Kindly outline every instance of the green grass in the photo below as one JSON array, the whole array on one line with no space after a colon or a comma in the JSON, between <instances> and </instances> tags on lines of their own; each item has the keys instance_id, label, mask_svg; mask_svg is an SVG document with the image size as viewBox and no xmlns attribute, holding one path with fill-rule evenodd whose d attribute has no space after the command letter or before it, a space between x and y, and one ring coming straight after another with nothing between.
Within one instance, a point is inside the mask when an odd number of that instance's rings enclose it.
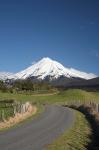
<instances>
[{"instance_id":1,"label":"green grass","mask_svg":"<svg viewBox=\"0 0 99 150\"><path fill-rule=\"evenodd\" d=\"M49 145L47 149L45 150L87 150L86 145L87 147L87 145L90 141L89 137L91 133L90 126L88 122L85 118L85 116L81 113L77 111L76 114L77 114L76 117L75 125L67 132L66 132L56 140L53 144Z\"/></svg>"},{"instance_id":2,"label":"green grass","mask_svg":"<svg viewBox=\"0 0 99 150\"><path fill-rule=\"evenodd\" d=\"M4 121L2 120L3 118L2 118L2 114L4 112L4 119L6 119L6 120L9 119L9 117L13 116L13 108L12 107L9 107L9 108L0 108L0 121ZM2 111L4 111L2 112Z\"/></svg>"},{"instance_id":3,"label":"green grass","mask_svg":"<svg viewBox=\"0 0 99 150\"><path fill-rule=\"evenodd\" d=\"M60 92L59 92L56 94L50 95L46 95L45 93L45 96L40 94L40 96L34 95L32 95L36 93L30 94L21 94L1 93L0 91L0 100L15 99L13 100L24 101L30 101L36 104L38 107L40 111L38 111L37 115L41 113L42 111L41 104L46 103L50 104L55 103L63 104L67 102L74 101L79 101L79 100L83 102L88 101L92 101L92 100L99 103L99 93L97 92L87 92L83 90L75 89L71 89L73 90L68 90ZM87 120L86 120L84 115L79 112L77 112L75 125L67 132L66 132L58 139L51 145L49 146L47 150L86 150L86 146L90 140L89 139L89 135L91 134L90 127L90 126Z\"/></svg>"},{"instance_id":4,"label":"green grass","mask_svg":"<svg viewBox=\"0 0 99 150\"><path fill-rule=\"evenodd\" d=\"M38 105L36 105L37 107L37 112L31 116L25 119L20 121L20 122L16 124L11 126L12 127L8 127L0 129L0 132L5 131L10 129L8 128L15 128L23 124L24 123L25 123L33 119L38 116L43 112L45 111L43 110L45 110L43 105L36 104ZM5 112L7 113L9 112ZM10 111L11 111L11 110L10 109ZM7 115L8 115L9 114L7 114Z\"/></svg>"},{"instance_id":5,"label":"green grass","mask_svg":"<svg viewBox=\"0 0 99 150\"><path fill-rule=\"evenodd\" d=\"M67 90L62 92L56 93L58 94L48 95L36 96L32 94L29 95L25 94L15 94L11 93L13 94L9 93L0 93L0 100L7 99L13 99L23 101L30 101L40 103L58 103L56 102L62 103L68 101L76 100L76 101L80 100L81 101L88 101L93 100L99 102L99 93L97 92L98 93L94 92L95 93L89 92L84 91L82 90L75 89L71 90Z\"/></svg>"},{"instance_id":6,"label":"green grass","mask_svg":"<svg viewBox=\"0 0 99 150\"><path fill-rule=\"evenodd\" d=\"M9 104L1 104L0 102L0 121L3 121L5 118L5 120L10 119L8 118L14 115L14 109L12 105L11 104L7 105Z\"/></svg>"},{"instance_id":7,"label":"green grass","mask_svg":"<svg viewBox=\"0 0 99 150\"><path fill-rule=\"evenodd\" d=\"M68 90L56 93L57 94L50 95L46 95L46 94L45 92L45 96L40 93L40 96L35 95L35 93L28 95L30 94L22 94L8 93L4 93L0 92L0 100L15 99L13 100L24 101L22 102L26 101L30 101L38 105L45 103L50 103L48 104L54 103L58 103L63 104L67 102L76 101L80 100L81 101L91 101L93 100L99 102L99 93L97 92L87 92L82 90L76 89L71 89L73 90ZM5 118L9 118L8 117L13 115L13 108L11 107L9 108L5 109L7 110L4 109L5 112L6 110L5 117ZM1 114L2 108L0 108L0 116L1 118Z\"/></svg>"}]
</instances>

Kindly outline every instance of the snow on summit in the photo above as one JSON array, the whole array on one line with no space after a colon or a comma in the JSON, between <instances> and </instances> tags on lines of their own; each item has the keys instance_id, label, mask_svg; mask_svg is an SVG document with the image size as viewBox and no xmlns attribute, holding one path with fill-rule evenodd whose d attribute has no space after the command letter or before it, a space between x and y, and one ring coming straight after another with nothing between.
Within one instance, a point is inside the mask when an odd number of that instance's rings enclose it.
<instances>
[{"instance_id":1,"label":"snow on summit","mask_svg":"<svg viewBox=\"0 0 99 150\"><path fill-rule=\"evenodd\" d=\"M68 78L77 77L75 78L91 79L97 77L95 74L82 72L74 69L72 68L65 68L63 65L58 62L47 57L45 58L44 58L37 62L31 65L31 66L24 70L17 73L13 76L13 78L18 79L25 79L31 77L36 77L38 79L42 79L42 80L46 78L48 75L49 77L50 75L51 79L56 79L60 77L61 76L63 76Z\"/></svg>"}]
</instances>

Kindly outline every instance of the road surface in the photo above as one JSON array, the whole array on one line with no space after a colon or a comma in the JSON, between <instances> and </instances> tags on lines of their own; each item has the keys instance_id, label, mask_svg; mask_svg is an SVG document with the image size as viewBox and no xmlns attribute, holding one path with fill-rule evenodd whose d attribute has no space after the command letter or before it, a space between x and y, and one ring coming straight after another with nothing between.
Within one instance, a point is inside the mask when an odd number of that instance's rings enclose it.
<instances>
[{"instance_id":1,"label":"road surface","mask_svg":"<svg viewBox=\"0 0 99 150\"><path fill-rule=\"evenodd\" d=\"M74 113L71 109L64 107L60 106L50 105L51 106L46 106L45 110L40 116L23 124L14 128L12 128L6 131L1 132L0 135L0 150L43 150L49 144L50 144L59 136L65 131L67 130L73 125L74 121Z\"/></svg>"}]
</instances>

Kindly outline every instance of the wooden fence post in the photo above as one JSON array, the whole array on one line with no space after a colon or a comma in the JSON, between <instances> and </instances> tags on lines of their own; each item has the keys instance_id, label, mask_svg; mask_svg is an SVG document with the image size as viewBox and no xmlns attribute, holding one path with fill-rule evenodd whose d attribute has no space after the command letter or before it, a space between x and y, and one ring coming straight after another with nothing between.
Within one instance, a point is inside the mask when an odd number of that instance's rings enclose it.
<instances>
[{"instance_id":1,"label":"wooden fence post","mask_svg":"<svg viewBox=\"0 0 99 150\"><path fill-rule=\"evenodd\" d=\"M14 106L14 117L16 114L16 106Z\"/></svg>"},{"instance_id":2,"label":"wooden fence post","mask_svg":"<svg viewBox=\"0 0 99 150\"><path fill-rule=\"evenodd\" d=\"M98 104L96 104L96 112L98 112Z\"/></svg>"},{"instance_id":3,"label":"wooden fence post","mask_svg":"<svg viewBox=\"0 0 99 150\"><path fill-rule=\"evenodd\" d=\"M98 114L99 112L99 103L98 105Z\"/></svg>"},{"instance_id":4,"label":"wooden fence post","mask_svg":"<svg viewBox=\"0 0 99 150\"><path fill-rule=\"evenodd\" d=\"M5 119L4 110L1 111L2 120L4 121Z\"/></svg>"}]
</instances>

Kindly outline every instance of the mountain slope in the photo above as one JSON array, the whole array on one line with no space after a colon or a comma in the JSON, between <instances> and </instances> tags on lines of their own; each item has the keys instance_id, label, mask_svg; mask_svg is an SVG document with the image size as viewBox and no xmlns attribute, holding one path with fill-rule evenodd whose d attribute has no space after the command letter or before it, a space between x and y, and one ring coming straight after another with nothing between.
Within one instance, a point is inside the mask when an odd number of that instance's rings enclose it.
<instances>
[{"instance_id":1,"label":"mountain slope","mask_svg":"<svg viewBox=\"0 0 99 150\"><path fill-rule=\"evenodd\" d=\"M0 80L5 80L9 78L11 76L13 76L13 73L7 72L0 72Z\"/></svg>"},{"instance_id":2,"label":"mountain slope","mask_svg":"<svg viewBox=\"0 0 99 150\"><path fill-rule=\"evenodd\" d=\"M11 76L9 78L19 79L34 78L43 80L47 78L48 76L50 80L57 79L62 76L68 78L76 78L87 79L85 80L91 79L97 77L97 76L91 73L87 73L76 70L72 68L66 68L61 64L56 61L53 60L49 58L44 58L42 59L28 68Z\"/></svg>"}]
</instances>

